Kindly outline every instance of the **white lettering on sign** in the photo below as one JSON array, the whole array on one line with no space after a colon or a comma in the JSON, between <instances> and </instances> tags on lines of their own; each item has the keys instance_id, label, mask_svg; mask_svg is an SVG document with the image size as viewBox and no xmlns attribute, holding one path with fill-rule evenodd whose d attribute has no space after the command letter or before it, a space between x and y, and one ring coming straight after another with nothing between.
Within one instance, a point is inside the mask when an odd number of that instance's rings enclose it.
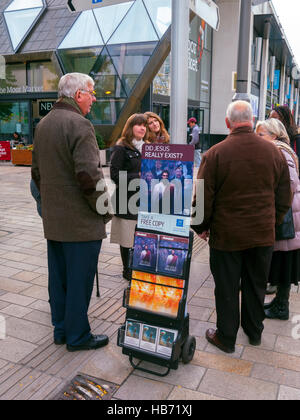
<instances>
[{"instance_id":1,"label":"white lettering on sign","mask_svg":"<svg viewBox=\"0 0 300 420\"><path fill-rule=\"evenodd\" d=\"M44 91L43 86L23 86L17 87L7 86L9 87L0 88L0 94L13 94L32 93L39 93Z\"/></svg>"},{"instance_id":2,"label":"white lettering on sign","mask_svg":"<svg viewBox=\"0 0 300 420\"><path fill-rule=\"evenodd\" d=\"M198 63L198 47L197 43L191 40L189 40L188 43L188 66L189 70L196 72L198 72L199 68Z\"/></svg>"}]
</instances>

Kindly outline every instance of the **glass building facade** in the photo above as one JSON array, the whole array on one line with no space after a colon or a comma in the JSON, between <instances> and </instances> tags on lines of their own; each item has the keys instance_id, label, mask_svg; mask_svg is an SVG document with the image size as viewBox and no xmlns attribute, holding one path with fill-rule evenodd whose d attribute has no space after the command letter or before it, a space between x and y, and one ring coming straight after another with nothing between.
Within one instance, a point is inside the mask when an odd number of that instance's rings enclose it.
<instances>
[{"instance_id":1,"label":"glass building facade","mask_svg":"<svg viewBox=\"0 0 300 420\"><path fill-rule=\"evenodd\" d=\"M6 77L0 80L0 139L8 138L14 131L21 131L27 142L31 144L36 123L42 118L41 103L56 101L59 77L69 72L83 72L93 77L97 94L97 100L89 117L107 142L121 112L128 103L135 85L152 55L156 53L162 38L171 25L172 9L172 0L135 0L113 6L85 11L74 15L58 0L15 0L11 1L5 0L5 6L0 10L5 20L5 39L7 52L0 49L0 53L6 58ZM190 24L189 59L189 116L196 116L203 134L209 134L212 37L212 30L200 17L195 17ZM147 98L135 112L152 110L161 116L169 128L170 83L172 70L169 55L148 87Z\"/></svg>"}]
</instances>

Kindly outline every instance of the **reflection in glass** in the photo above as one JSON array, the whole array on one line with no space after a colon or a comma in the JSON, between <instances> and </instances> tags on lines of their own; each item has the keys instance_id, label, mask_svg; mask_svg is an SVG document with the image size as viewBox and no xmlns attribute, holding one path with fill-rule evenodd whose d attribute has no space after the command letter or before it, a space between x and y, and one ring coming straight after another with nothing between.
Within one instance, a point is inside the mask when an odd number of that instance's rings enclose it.
<instances>
[{"instance_id":1,"label":"reflection in glass","mask_svg":"<svg viewBox=\"0 0 300 420\"><path fill-rule=\"evenodd\" d=\"M0 94L20 93L24 93L23 91L26 86L26 65L22 63L12 64L6 64L6 79L0 79Z\"/></svg>"},{"instance_id":2,"label":"reflection in glass","mask_svg":"<svg viewBox=\"0 0 300 420\"><path fill-rule=\"evenodd\" d=\"M136 81L143 70L154 50L156 46L156 42L152 42L148 43L144 43L115 45L110 45L107 47L110 55L113 61L115 67L120 77L128 95L129 95Z\"/></svg>"},{"instance_id":3,"label":"reflection in glass","mask_svg":"<svg viewBox=\"0 0 300 420\"><path fill-rule=\"evenodd\" d=\"M23 10L19 11L5 12L4 14L11 40L14 49L15 51L22 40L41 12L42 8L35 8L33 9Z\"/></svg>"},{"instance_id":4,"label":"reflection in glass","mask_svg":"<svg viewBox=\"0 0 300 420\"><path fill-rule=\"evenodd\" d=\"M9 11L27 9L32 8L43 7L43 1L41 0L14 0L5 10L5 11Z\"/></svg>"},{"instance_id":5,"label":"reflection in glass","mask_svg":"<svg viewBox=\"0 0 300 420\"><path fill-rule=\"evenodd\" d=\"M103 36L104 42L107 42L110 37L126 14L134 2L132 1L126 3L122 3L101 8L97 8L93 10L96 19L100 28L102 36Z\"/></svg>"},{"instance_id":6,"label":"reflection in glass","mask_svg":"<svg viewBox=\"0 0 300 420\"><path fill-rule=\"evenodd\" d=\"M172 15L172 0L143 0L149 13L153 23L160 37L164 36L163 35L169 27L171 23Z\"/></svg>"},{"instance_id":7,"label":"reflection in glass","mask_svg":"<svg viewBox=\"0 0 300 420\"><path fill-rule=\"evenodd\" d=\"M132 6L127 14L108 42L108 44L133 43L136 42L157 41L158 37L151 21L142 1L143 0L136 0L133 6Z\"/></svg>"},{"instance_id":8,"label":"reflection in glass","mask_svg":"<svg viewBox=\"0 0 300 420\"><path fill-rule=\"evenodd\" d=\"M112 99L108 100L102 99L104 100L97 100L97 102L93 104L91 111L89 115L89 119L93 121L93 124L98 125L112 125L116 124L117 120L122 109L125 103L125 99Z\"/></svg>"},{"instance_id":9,"label":"reflection in glass","mask_svg":"<svg viewBox=\"0 0 300 420\"><path fill-rule=\"evenodd\" d=\"M102 50L102 47L98 47L81 49L67 50L58 50L58 54L62 62L64 68L66 72L77 72L89 74L91 71L99 55Z\"/></svg>"},{"instance_id":10,"label":"reflection in glass","mask_svg":"<svg viewBox=\"0 0 300 420\"><path fill-rule=\"evenodd\" d=\"M104 43L92 10L88 10L83 12L82 12L58 48L63 49L83 47L98 46L103 45Z\"/></svg>"},{"instance_id":11,"label":"reflection in glass","mask_svg":"<svg viewBox=\"0 0 300 420\"><path fill-rule=\"evenodd\" d=\"M106 48L104 48L101 54L97 59L90 74L95 81L95 89L97 93L97 98L119 97L127 97L124 89L120 79L117 74L114 66Z\"/></svg>"},{"instance_id":12,"label":"reflection in glass","mask_svg":"<svg viewBox=\"0 0 300 420\"><path fill-rule=\"evenodd\" d=\"M0 102L0 139L5 140L12 140L12 134L16 131L20 133L25 137L25 141L29 140L28 139L29 133L29 102Z\"/></svg>"},{"instance_id":13,"label":"reflection in glass","mask_svg":"<svg viewBox=\"0 0 300 420\"><path fill-rule=\"evenodd\" d=\"M29 62L28 78L28 82L29 86L34 87L32 88L40 89L44 92L57 92L58 89L59 77L56 73L54 66L54 64L50 61L46 62Z\"/></svg>"}]
</instances>

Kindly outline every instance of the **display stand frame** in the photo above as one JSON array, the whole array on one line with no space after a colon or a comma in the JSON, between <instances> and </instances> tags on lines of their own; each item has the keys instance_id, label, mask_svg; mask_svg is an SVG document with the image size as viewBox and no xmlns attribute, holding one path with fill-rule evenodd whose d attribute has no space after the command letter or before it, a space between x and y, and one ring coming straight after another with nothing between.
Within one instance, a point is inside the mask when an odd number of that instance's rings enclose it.
<instances>
[{"instance_id":1,"label":"display stand frame","mask_svg":"<svg viewBox=\"0 0 300 420\"><path fill-rule=\"evenodd\" d=\"M117 343L122 349L123 354L129 356L129 360L133 368L162 377L167 376L171 369L177 370L180 358L184 364L188 363L192 360L196 347L196 338L189 335L189 315L186 310L189 279L194 233L190 231L188 246L188 251L182 276L173 276L184 280L183 293L182 297L179 303L177 316L175 317L160 314L132 307L128 304L131 287L131 282L124 292L123 305L126 309L126 323L120 327L118 333L118 339ZM125 343L125 330L127 321L140 322L138 323L150 325L158 329L161 328L169 329L178 332L176 339L172 346L172 350L170 355L166 355L136 347ZM168 369L165 373L156 372L142 367L132 361L134 358L139 360L153 363ZM130 268L133 269L132 265L133 257L133 248L130 254ZM136 232L153 233L153 231L143 230L136 228ZM138 269L139 272L152 273L153 275L153 270L146 270ZM172 234L171 236L181 238L183 236L177 236ZM168 277L164 272L163 276Z\"/></svg>"}]
</instances>

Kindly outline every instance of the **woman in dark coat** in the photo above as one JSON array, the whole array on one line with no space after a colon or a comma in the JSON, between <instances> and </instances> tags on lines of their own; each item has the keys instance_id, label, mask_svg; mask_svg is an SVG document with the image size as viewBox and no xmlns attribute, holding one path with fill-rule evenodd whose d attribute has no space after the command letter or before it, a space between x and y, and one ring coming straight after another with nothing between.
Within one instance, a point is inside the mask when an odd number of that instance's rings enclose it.
<instances>
[{"instance_id":1,"label":"woman in dark coat","mask_svg":"<svg viewBox=\"0 0 300 420\"><path fill-rule=\"evenodd\" d=\"M111 178L116 185L116 205L115 216L113 217L111 231L111 243L116 243L120 245L120 251L123 264L123 277L130 281L131 271L128 266L129 251L133 246L135 229L137 221L137 212L132 210L128 204L134 200L133 196L137 193L137 189L134 191L128 191L128 187L131 181L140 179L141 165L141 154L145 136L147 132L147 118L142 114L135 114L130 117L126 123L122 133L122 137L118 141L115 147L112 155L110 173L111 171Z\"/></svg>"},{"instance_id":2,"label":"woman in dark coat","mask_svg":"<svg viewBox=\"0 0 300 420\"><path fill-rule=\"evenodd\" d=\"M298 134L298 129L295 123L293 115L288 106L278 106L274 108L270 114L270 118L274 118L278 119L282 122L285 127L288 134L290 140L290 144L292 148L296 153L298 157L299 162L300 160L300 134Z\"/></svg>"}]
</instances>

